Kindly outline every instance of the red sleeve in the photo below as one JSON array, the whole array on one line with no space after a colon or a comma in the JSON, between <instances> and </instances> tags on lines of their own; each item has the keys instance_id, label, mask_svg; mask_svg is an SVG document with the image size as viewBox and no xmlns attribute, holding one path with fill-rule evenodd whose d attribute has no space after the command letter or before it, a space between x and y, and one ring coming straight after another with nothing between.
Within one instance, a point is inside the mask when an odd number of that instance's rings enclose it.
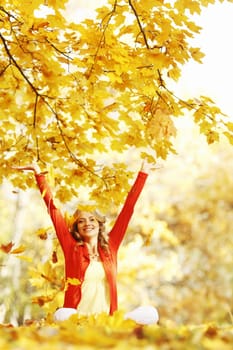
<instances>
[{"instance_id":1,"label":"red sleeve","mask_svg":"<svg viewBox=\"0 0 233 350\"><path fill-rule=\"evenodd\" d=\"M117 218L115 223L109 235L109 242L115 251L117 251L123 239L130 220L132 216L136 202L144 186L146 179L148 175L147 174L143 172L139 172L137 177L127 197L123 207L120 213Z\"/></svg>"},{"instance_id":2,"label":"red sleeve","mask_svg":"<svg viewBox=\"0 0 233 350\"><path fill-rule=\"evenodd\" d=\"M54 203L53 196L51 190L44 174L37 174L35 175L37 183L43 199L48 209L48 212L50 216L52 221L58 238L63 249L64 249L69 246L69 244L73 240L63 216L61 212L56 206Z\"/></svg>"}]
</instances>

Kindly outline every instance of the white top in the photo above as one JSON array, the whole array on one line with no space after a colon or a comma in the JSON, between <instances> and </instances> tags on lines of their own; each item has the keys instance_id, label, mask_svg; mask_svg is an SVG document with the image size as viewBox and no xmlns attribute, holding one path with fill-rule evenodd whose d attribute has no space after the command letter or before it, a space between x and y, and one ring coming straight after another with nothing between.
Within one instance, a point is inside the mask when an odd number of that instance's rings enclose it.
<instances>
[{"instance_id":1,"label":"white top","mask_svg":"<svg viewBox=\"0 0 233 350\"><path fill-rule=\"evenodd\" d=\"M91 260L89 265L86 271L84 280L82 286L81 291L82 295L81 300L77 308L78 313L85 315L98 314L104 312L109 313L109 294L107 282L105 272L101 261Z\"/></svg>"}]
</instances>

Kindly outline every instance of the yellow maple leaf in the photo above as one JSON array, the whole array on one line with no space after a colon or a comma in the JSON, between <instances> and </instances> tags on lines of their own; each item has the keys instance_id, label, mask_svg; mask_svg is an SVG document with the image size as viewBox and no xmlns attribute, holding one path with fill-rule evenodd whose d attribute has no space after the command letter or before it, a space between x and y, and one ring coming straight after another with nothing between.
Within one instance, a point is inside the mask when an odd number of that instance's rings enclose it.
<instances>
[{"instance_id":1,"label":"yellow maple leaf","mask_svg":"<svg viewBox=\"0 0 233 350\"><path fill-rule=\"evenodd\" d=\"M25 251L26 247L23 245L18 246L20 247L15 248L15 249L10 251L10 254L19 254Z\"/></svg>"},{"instance_id":2,"label":"yellow maple leaf","mask_svg":"<svg viewBox=\"0 0 233 350\"><path fill-rule=\"evenodd\" d=\"M67 278L66 282L65 289L66 290L69 284L72 285L76 286L80 284L81 283L79 279L75 278Z\"/></svg>"},{"instance_id":3,"label":"yellow maple leaf","mask_svg":"<svg viewBox=\"0 0 233 350\"><path fill-rule=\"evenodd\" d=\"M176 81L178 81L178 79L179 79L181 75L181 71L180 68L176 67L174 67L168 71L168 76L172 79Z\"/></svg>"},{"instance_id":4,"label":"yellow maple leaf","mask_svg":"<svg viewBox=\"0 0 233 350\"><path fill-rule=\"evenodd\" d=\"M201 52L200 48L190 48L190 52L193 59L198 62L201 63L202 63L202 60L205 56L206 55L202 52Z\"/></svg>"},{"instance_id":5,"label":"yellow maple leaf","mask_svg":"<svg viewBox=\"0 0 233 350\"><path fill-rule=\"evenodd\" d=\"M25 261L29 263L30 263L34 260L30 257L22 255L18 255L17 258L21 260Z\"/></svg>"}]
</instances>

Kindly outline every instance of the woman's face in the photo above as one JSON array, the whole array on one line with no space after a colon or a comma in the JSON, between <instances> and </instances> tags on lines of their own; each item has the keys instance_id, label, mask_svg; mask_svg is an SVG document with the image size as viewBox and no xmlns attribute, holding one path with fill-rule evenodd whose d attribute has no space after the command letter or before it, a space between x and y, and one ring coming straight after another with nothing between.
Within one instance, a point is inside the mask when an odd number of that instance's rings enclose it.
<instances>
[{"instance_id":1,"label":"woman's face","mask_svg":"<svg viewBox=\"0 0 233 350\"><path fill-rule=\"evenodd\" d=\"M80 235L84 241L87 240L87 241L92 238L98 237L99 231L99 223L93 214L88 212L82 211L79 214L77 221L77 225L78 231Z\"/></svg>"}]
</instances>

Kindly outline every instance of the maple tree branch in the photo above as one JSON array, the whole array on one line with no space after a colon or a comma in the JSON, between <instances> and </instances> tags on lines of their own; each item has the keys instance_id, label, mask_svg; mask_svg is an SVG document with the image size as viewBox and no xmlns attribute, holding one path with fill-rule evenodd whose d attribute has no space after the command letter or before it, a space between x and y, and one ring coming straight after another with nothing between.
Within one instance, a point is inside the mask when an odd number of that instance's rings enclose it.
<instances>
[{"instance_id":1,"label":"maple tree branch","mask_svg":"<svg viewBox=\"0 0 233 350\"><path fill-rule=\"evenodd\" d=\"M156 93L159 99L161 99L165 104L166 105L167 105L169 109L171 108L168 103L159 91L157 89Z\"/></svg>"},{"instance_id":2,"label":"maple tree branch","mask_svg":"<svg viewBox=\"0 0 233 350\"><path fill-rule=\"evenodd\" d=\"M70 56L59 49L49 40L46 38L46 42L50 45L51 45L52 49L53 47L55 51L62 55L69 60L71 60L72 62L73 58L71 57Z\"/></svg>"},{"instance_id":3,"label":"maple tree branch","mask_svg":"<svg viewBox=\"0 0 233 350\"><path fill-rule=\"evenodd\" d=\"M20 22L18 18L13 15L6 10L5 9L3 6L0 6L0 11L4 12L9 18L12 18L16 21L21 24L23 24L23 22Z\"/></svg>"},{"instance_id":4,"label":"maple tree branch","mask_svg":"<svg viewBox=\"0 0 233 350\"><path fill-rule=\"evenodd\" d=\"M10 60L18 70L23 77L34 92L35 94L39 96L40 95L37 90L34 86L30 80L18 64L16 60L14 58L9 49L7 45L7 43L5 39L0 32L0 38L3 44L5 50Z\"/></svg>"},{"instance_id":5,"label":"maple tree branch","mask_svg":"<svg viewBox=\"0 0 233 350\"><path fill-rule=\"evenodd\" d=\"M139 28L144 40L145 44L148 50L149 48L150 50L150 47L148 43L146 35L141 23L140 18L139 20L139 16L133 4L132 5L132 0L128 0L128 2L132 10L133 11L137 21Z\"/></svg>"},{"instance_id":6,"label":"maple tree branch","mask_svg":"<svg viewBox=\"0 0 233 350\"><path fill-rule=\"evenodd\" d=\"M199 108L198 108L182 99L171 91L171 90L168 89L163 80L162 75L159 69L158 70L159 77L160 87L164 89L172 96L181 103L183 104L190 109L196 111L198 111ZM210 119L211 121L215 121L213 120L215 119L206 113L203 114ZM167 103L158 91L156 91L157 95L164 100L165 103L167 104Z\"/></svg>"},{"instance_id":7,"label":"maple tree branch","mask_svg":"<svg viewBox=\"0 0 233 350\"><path fill-rule=\"evenodd\" d=\"M23 139L25 139L25 135L21 134L18 138L19 139L16 139L15 143L11 145L4 149L5 148L1 147L1 151L2 153L11 151L13 149L19 144L20 144Z\"/></svg>"},{"instance_id":8,"label":"maple tree branch","mask_svg":"<svg viewBox=\"0 0 233 350\"><path fill-rule=\"evenodd\" d=\"M159 77L160 87L164 89L172 96L181 103L183 104L190 109L196 111L198 111L199 108L198 108L182 99L171 91L172 90L169 90L163 80L162 75L159 69L156 71L158 71ZM160 91L156 91L156 94L168 105L169 109L170 107L167 103L163 97L159 92ZM213 122L214 120L215 119L208 114L206 113L202 113L207 117Z\"/></svg>"},{"instance_id":9,"label":"maple tree branch","mask_svg":"<svg viewBox=\"0 0 233 350\"><path fill-rule=\"evenodd\" d=\"M57 111L43 98L43 100L44 102L55 117L58 129L64 144L67 151L70 156L79 166L83 167L87 170L89 170L75 155L71 150L66 141L64 133L60 124L61 122L58 115Z\"/></svg>"},{"instance_id":10,"label":"maple tree branch","mask_svg":"<svg viewBox=\"0 0 233 350\"><path fill-rule=\"evenodd\" d=\"M160 86L164 87L165 89L165 84L163 79L162 74L158 68L157 71L159 76L159 80Z\"/></svg>"},{"instance_id":11,"label":"maple tree branch","mask_svg":"<svg viewBox=\"0 0 233 350\"><path fill-rule=\"evenodd\" d=\"M7 43L5 39L0 32L0 38L2 42L8 57L9 57L10 62L13 62L14 65L20 73L25 81L26 81L31 88L35 94L36 97L35 100L33 115L33 127L36 128L36 123L37 107L38 99L40 96L45 103L47 102L44 97L40 94L27 76L18 64L11 53L9 47L8 49ZM38 140L36 140L37 157L38 159L40 158L38 144ZM12 64L10 63L9 63L8 67Z\"/></svg>"},{"instance_id":12,"label":"maple tree branch","mask_svg":"<svg viewBox=\"0 0 233 350\"><path fill-rule=\"evenodd\" d=\"M79 166L83 168L90 173L104 182L104 183L107 188L107 184L105 180L100 176L93 171L80 160L75 155L70 148L66 140L65 135L61 126L61 122L59 118L58 114L54 108L45 100L44 101L48 107L54 115L56 119L57 126L62 139L66 149L72 160Z\"/></svg>"},{"instance_id":13,"label":"maple tree branch","mask_svg":"<svg viewBox=\"0 0 233 350\"><path fill-rule=\"evenodd\" d=\"M56 111L52 112L54 113L56 120L59 131L64 144L66 149L70 155L70 156L79 166L83 167L87 170L88 170L84 164L80 161L72 151L67 143L63 130L60 124L61 122Z\"/></svg>"},{"instance_id":14,"label":"maple tree branch","mask_svg":"<svg viewBox=\"0 0 233 350\"><path fill-rule=\"evenodd\" d=\"M0 32L0 38L2 42L6 52L10 60L18 70L22 76L26 81L33 91L35 93L36 97L34 108L33 119L33 126L35 129L36 125L36 115L38 98L41 97L44 102L50 110L55 116L57 121L58 128L63 141L68 152L73 160L79 165L83 167L87 170L90 171L76 156L72 152L67 144L62 128L61 128L57 113L56 112L50 104L46 101L45 97L40 94L27 76L18 64L11 53L7 45L7 43L5 39ZM37 144L37 157L39 157L38 148L38 141Z\"/></svg>"},{"instance_id":15,"label":"maple tree branch","mask_svg":"<svg viewBox=\"0 0 233 350\"><path fill-rule=\"evenodd\" d=\"M35 130L36 126L37 112L38 97L40 96L36 95L34 107L33 118L33 127ZM40 155L39 144L38 135L36 135L35 139L36 147L37 161L40 161L45 162L41 159Z\"/></svg>"},{"instance_id":16,"label":"maple tree branch","mask_svg":"<svg viewBox=\"0 0 233 350\"><path fill-rule=\"evenodd\" d=\"M170 90L164 85L163 84L163 88L172 96L181 103L185 105L187 107L192 110L197 111L199 110L199 108L194 106L193 104L189 103L177 96ZM212 117L208 114L204 112L203 111L203 115L204 115L208 118L213 122L215 121L213 117Z\"/></svg>"},{"instance_id":17,"label":"maple tree branch","mask_svg":"<svg viewBox=\"0 0 233 350\"><path fill-rule=\"evenodd\" d=\"M8 68L11 64L10 63L8 64L4 67L3 68L0 73L0 76L4 74L4 73Z\"/></svg>"},{"instance_id":18,"label":"maple tree branch","mask_svg":"<svg viewBox=\"0 0 233 350\"><path fill-rule=\"evenodd\" d=\"M148 64L150 65L145 65L136 67L136 69L149 69L154 67L154 65L152 64Z\"/></svg>"},{"instance_id":19,"label":"maple tree branch","mask_svg":"<svg viewBox=\"0 0 233 350\"><path fill-rule=\"evenodd\" d=\"M37 162L40 161L41 161L44 163L46 162L42 161L41 157L40 158L40 154L39 145L38 136L36 136L36 144L37 158Z\"/></svg>"},{"instance_id":20,"label":"maple tree branch","mask_svg":"<svg viewBox=\"0 0 233 350\"><path fill-rule=\"evenodd\" d=\"M107 23L103 26L103 29L101 37L97 47L96 51L94 55L94 61L87 75L89 78L94 68L95 63L102 43L105 37L105 33L113 15L115 13L117 4L117 0L114 1L113 7L110 13L107 14L103 19L101 23L102 25L106 17L108 17Z\"/></svg>"},{"instance_id":21,"label":"maple tree branch","mask_svg":"<svg viewBox=\"0 0 233 350\"><path fill-rule=\"evenodd\" d=\"M38 94L36 94L35 102L34 106L33 119L33 126L35 129L36 125L36 120L37 108L38 98Z\"/></svg>"},{"instance_id":22,"label":"maple tree branch","mask_svg":"<svg viewBox=\"0 0 233 350\"><path fill-rule=\"evenodd\" d=\"M117 0L115 0L114 5L113 3L113 7L111 11L112 12L110 12L102 19L101 24L102 25L107 17L109 17L108 21L107 19L107 24L103 27L105 28L104 31L105 31L110 21L113 14L115 13L117 4Z\"/></svg>"},{"instance_id":23,"label":"maple tree branch","mask_svg":"<svg viewBox=\"0 0 233 350\"><path fill-rule=\"evenodd\" d=\"M73 160L80 166L86 169L86 170L99 178L100 178L100 176L87 167L84 163L79 160L71 150L68 145L66 141L65 136L61 127L59 118L57 113L53 108L48 101L46 101L45 97L38 92L36 88L18 64L17 62L12 55L7 45L7 43L5 39L2 35L0 32L0 38L2 42L6 52L10 60L18 70L22 76L24 78L31 88L36 95L35 106L34 104L33 125L34 129L36 126L36 115L38 99L40 96L44 102L50 110L54 115L56 119L58 128L61 136L64 143L65 147ZM37 144L37 157L39 157L38 148L38 141ZM105 183L104 179L100 179Z\"/></svg>"}]
</instances>

